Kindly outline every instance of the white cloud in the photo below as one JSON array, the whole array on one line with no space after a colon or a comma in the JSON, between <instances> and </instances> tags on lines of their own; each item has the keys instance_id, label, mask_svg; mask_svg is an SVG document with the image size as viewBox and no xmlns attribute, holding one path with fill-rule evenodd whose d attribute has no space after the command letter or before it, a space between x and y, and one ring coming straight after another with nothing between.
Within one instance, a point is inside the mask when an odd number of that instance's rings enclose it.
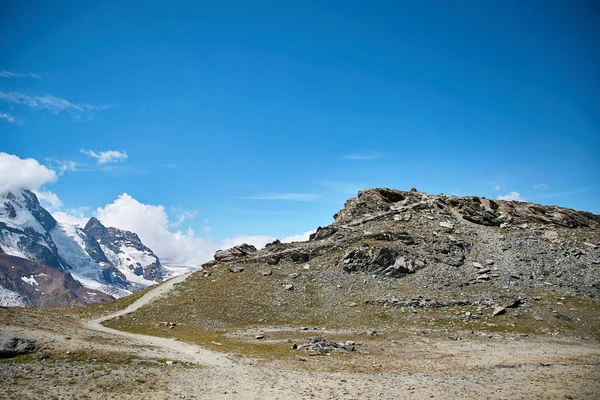
<instances>
[{"instance_id":1,"label":"white cloud","mask_svg":"<svg viewBox=\"0 0 600 400\"><path fill-rule=\"evenodd\" d=\"M58 222L78 226L83 228L90 218L84 215L89 211L89 207L81 207L77 209L70 209L65 212L61 211L57 211L52 213L52 215Z\"/></svg>"},{"instance_id":2,"label":"white cloud","mask_svg":"<svg viewBox=\"0 0 600 400\"><path fill-rule=\"evenodd\" d=\"M36 190L35 193L42 206L50 211L58 210L62 206L62 202L55 193L48 191L40 191Z\"/></svg>"},{"instance_id":3,"label":"white cloud","mask_svg":"<svg viewBox=\"0 0 600 400\"><path fill-rule=\"evenodd\" d=\"M22 159L15 155L11 155L6 153L0 152L0 193L25 188L33 190L38 190L43 184L54 182L58 179L56 172L40 164L37 160L30 158L26 159Z\"/></svg>"},{"instance_id":4,"label":"white cloud","mask_svg":"<svg viewBox=\"0 0 600 400\"><path fill-rule=\"evenodd\" d=\"M69 171L74 172L76 169L76 163L72 161L58 161L59 165L59 171L62 173Z\"/></svg>"},{"instance_id":5,"label":"white cloud","mask_svg":"<svg viewBox=\"0 0 600 400\"><path fill-rule=\"evenodd\" d=\"M495 185L494 189L495 191L499 191L501 189L501 185L497 184L498 185Z\"/></svg>"},{"instance_id":6,"label":"white cloud","mask_svg":"<svg viewBox=\"0 0 600 400\"><path fill-rule=\"evenodd\" d=\"M121 152L120 151L112 150L96 152L91 150L87 150L81 149L80 152L81 153L88 155L96 159L98 164L100 165L108 163L118 162L126 160L128 156L125 151Z\"/></svg>"},{"instance_id":7,"label":"white cloud","mask_svg":"<svg viewBox=\"0 0 600 400\"><path fill-rule=\"evenodd\" d=\"M266 193L262 193L257 195L240 197L244 199L261 200L278 200L301 201L311 201L315 199L316 195L311 194L295 193L275 193L270 192Z\"/></svg>"},{"instance_id":8,"label":"white cloud","mask_svg":"<svg viewBox=\"0 0 600 400\"><path fill-rule=\"evenodd\" d=\"M148 246L167 264L196 265L211 259L218 247L216 244L195 236L195 232L191 228L185 232L177 231L172 233L169 229L169 222L167 214L163 206L148 205L139 202L128 194L124 193L117 198L114 202L96 210L96 216L104 225L132 231L138 234L142 241Z\"/></svg>"},{"instance_id":9,"label":"white cloud","mask_svg":"<svg viewBox=\"0 0 600 400\"><path fill-rule=\"evenodd\" d=\"M77 165L74 161L66 160L55 160L50 158L46 158L46 164L52 168L50 169L56 170L59 176L63 175L66 171L75 172L77 169Z\"/></svg>"},{"instance_id":10,"label":"white cloud","mask_svg":"<svg viewBox=\"0 0 600 400\"><path fill-rule=\"evenodd\" d=\"M298 242L308 241L311 234L315 233L317 231L315 230L311 230L301 234L285 237L281 239L281 242L285 243Z\"/></svg>"},{"instance_id":11,"label":"white cloud","mask_svg":"<svg viewBox=\"0 0 600 400\"><path fill-rule=\"evenodd\" d=\"M16 118L8 113L0 112L0 119L5 119L7 122L12 123L16 123L18 122Z\"/></svg>"},{"instance_id":12,"label":"white cloud","mask_svg":"<svg viewBox=\"0 0 600 400\"><path fill-rule=\"evenodd\" d=\"M371 160L381 158L383 155L379 153L352 153L343 156L342 159L353 160Z\"/></svg>"},{"instance_id":13,"label":"white cloud","mask_svg":"<svg viewBox=\"0 0 600 400\"><path fill-rule=\"evenodd\" d=\"M498 196L498 200L515 201L519 201L523 202L526 201L521 195L519 192L514 191L504 195Z\"/></svg>"},{"instance_id":14,"label":"white cloud","mask_svg":"<svg viewBox=\"0 0 600 400\"><path fill-rule=\"evenodd\" d=\"M4 70L3 70L1 71L0 72L0 77L9 78L19 78L28 77L36 79L42 79L41 75L40 74L32 73L16 73Z\"/></svg>"},{"instance_id":15,"label":"white cloud","mask_svg":"<svg viewBox=\"0 0 600 400\"><path fill-rule=\"evenodd\" d=\"M538 183L540 184L536 184L532 187L535 189L547 189L548 187L548 185L544 183Z\"/></svg>"},{"instance_id":16,"label":"white cloud","mask_svg":"<svg viewBox=\"0 0 600 400\"><path fill-rule=\"evenodd\" d=\"M41 96L31 96L14 92L4 92L0 91L0 100L10 103L23 105L33 109L41 109L46 110L54 114L58 114L62 112L69 112L76 118L80 118L85 116L92 117L93 112L111 107L107 105L95 105L80 103L72 103L65 99L58 97L49 95Z\"/></svg>"},{"instance_id":17,"label":"white cloud","mask_svg":"<svg viewBox=\"0 0 600 400\"><path fill-rule=\"evenodd\" d=\"M176 213L176 221L170 224L171 227L177 227L179 226L186 220L195 218L197 216L198 212L194 210L187 210L175 209L175 208L171 210Z\"/></svg>"}]
</instances>

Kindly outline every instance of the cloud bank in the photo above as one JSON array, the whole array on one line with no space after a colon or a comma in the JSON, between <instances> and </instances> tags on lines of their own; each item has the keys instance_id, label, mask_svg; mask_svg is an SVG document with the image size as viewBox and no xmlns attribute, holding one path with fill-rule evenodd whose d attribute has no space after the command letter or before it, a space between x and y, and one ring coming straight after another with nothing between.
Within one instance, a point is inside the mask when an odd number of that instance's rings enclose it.
<instances>
[{"instance_id":1,"label":"cloud bank","mask_svg":"<svg viewBox=\"0 0 600 400\"><path fill-rule=\"evenodd\" d=\"M225 239L220 242L214 242L206 238L198 237L193 229L172 231L168 228L175 226L170 224L166 209L161 205L155 205L143 204L128 194L123 192L114 202L97 209L95 213L97 218L105 225L136 232L142 241L156 253L165 264L186 265L199 265L212 259L215 251L244 243L252 244L258 248L264 247L268 243L274 241L275 237L268 235L238 235ZM306 240L313 230L302 234L283 238L283 242Z\"/></svg>"}]
</instances>

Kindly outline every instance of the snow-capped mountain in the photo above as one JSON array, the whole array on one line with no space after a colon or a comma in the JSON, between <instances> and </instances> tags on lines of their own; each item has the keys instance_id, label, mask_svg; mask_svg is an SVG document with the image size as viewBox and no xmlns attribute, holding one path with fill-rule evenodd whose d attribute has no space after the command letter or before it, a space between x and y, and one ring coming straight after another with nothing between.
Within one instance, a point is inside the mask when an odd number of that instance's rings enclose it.
<instances>
[{"instance_id":1,"label":"snow-capped mountain","mask_svg":"<svg viewBox=\"0 0 600 400\"><path fill-rule=\"evenodd\" d=\"M95 250L94 253L98 255L97 262L109 262L116 266L126 277L129 282L136 283L147 286L163 279L165 272L157 256L147 247L142 243L137 234L112 227L106 227L97 219L92 216L83 230L86 234L95 239L100 246L100 251ZM102 254L106 256L106 260L100 259Z\"/></svg>"},{"instance_id":2,"label":"snow-capped mountain","mask_svg":"<svg viewBox=\"0 0 600 400\"><path fill-rule=\"evenodd\" d=\"M141 242L136 233L105 227L97 219L92 218L84 229L71 225L59 223L40 204L35 194L28 190L0 194L0 253L29 260L35 263L48 266L68 274L87 288L96 290L115 297L121 297L140 289L161 281L166 274L157 256ZM0 270L7 267L0 264Z\"/></svg>"}]
</instances>

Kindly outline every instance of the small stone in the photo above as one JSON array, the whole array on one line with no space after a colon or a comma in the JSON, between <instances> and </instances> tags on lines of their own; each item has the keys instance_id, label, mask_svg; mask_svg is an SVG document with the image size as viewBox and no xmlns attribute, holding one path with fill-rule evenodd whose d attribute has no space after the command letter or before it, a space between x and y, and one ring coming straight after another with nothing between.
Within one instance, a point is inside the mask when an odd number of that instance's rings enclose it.
<instances>
[{"instance_id":1,"label":"small stone","mask_svg":"<svg viewBox=\"0 0 600 400\"><path fill-rule=\"evenodd\" d=\"M261 334L260 335L256 335L255 338L255 339L260 340L265 338L265 336Z\"/></svg>"},{"instance_id":2,"label":"small stone","mask_svg":"<svg viewBox=\"0 0 600 400\"><path fill-rule=\"evenodd\" d=\"M272 271L270 270L261 270L257 271L257 273L263 276L268 276L272 275Z\"/></svg>"},{"instance_id":3,"label":"small stone","mask_svg":"<svg viewBox=\"0 0 600 400\"><path fill-rule=\"evenodd\" d=\"M496 306L493 310L491 314L491 316L496 316L500 315L505 314L506 310L505 307L500 306Z\"/></svg>"},{"instance_id":4,"label":"small stone","mask_svg":"<svg viewBox=\"0 0 600 400\"><path fill-rule=\"evenodd\" d=\"M584 242L583 244L594 249L596 249L598 246L588 242Z\"/></svg>"},{"instance_id":5,"label":"small stone","mask_svg":"<svg viewBox=\"0 0 600 400\"><path fill-rule=\"evenodd\" d=\"M481 263L477 262L473 262L473 264L472 262L473 266L479 269L483 268L483 265Z\"/></svg>"},{"instance_id":6,"label":"small stone","mask_svg":"<svg viewBox=\"0 0 600 400\"><path fill-rule=\"evenodd\" d=\"M439 226L448 229L454 229L454 225L452 223L444 221L443 221L439 223Z\"/></svg>"},{"instance_id":7,"label":"small stone","mask_svg":"<svg viewBox=\"0 0 600 400\"><path fill-rule=\"evenodd\" d=\"M310 265L309 264L305 264L303 267L304 270L308 270L310 269Z\"/></svg>"},{"instance_id":8,"label":"small stone","mask_svg":"<svg viewBox=\"0 0 600 400\"><path fill-rule=\"evenodd\" d=\"M489 268L484 268L479 270L478 269L477 274L482 274L490 272L492 270Z\"/></svg>"},{"instance_id":9,"label":"small stone","mask_svg":"<svg viewBox=\"0 0 600 400\"><path fill-rule=\"evenodd\" d=\"M291 284L287 284L285 285L284 285L283 289L286 290L293 290L293 285Z\"/></svg>"},{"instance_id":10,"label":"small stone","mask_svg":"<svg viewBox=\"0 0 600 400\"><path fill-rule=\"evenodd\" d=\"M494 264L495 262L494 260L490 259L486 259L485 262L486 265L490 266Z\"/></svg>"},{"instance_id":11,"label":"small stone","mask_svg":"<svg viewBox=\"0 0 600 400\"><path fill-rule=\"evenodd\" d=\"M170 361L166 361L165 364L170 366L174 364L174 361L168 360Z\"/></svg>"},{"instance_id":12,"label":"small stone","mask_svg":"<svg viewBox=\"0 0 600 400\"><path fill-rule=\"evenodd\" d=\"M348 307L356 307L358 304L354 302L350 303L349 302Z\"/></svg>"},{"instance_id":13,"label":"small stone","mask_svg":"<svg viewBox=\"0 0 600 400\"><path fill-rule=\"evenodd\" d=\"M561 314L556 314L554 317L563 321L569 322L573 320L569 317L565 315Z\"/></svg>"},{"instance_id":14,"label":"small stone","mask_svg":"<svg viewBox=\"0 0 600 400\"><path fill-rule=\"evenodd\" d=\"M489 280L490 278L490 276L486 274L482 274L482 275L477 276L476 280L485 281Z\"/></svg>"},{"instance_id":15,"label":"small stone","mask_svg":"<svg viewBox=\"0 0 600 400\"><path fill-rule=\"evenodd\" d=\"M556 241L558 238L558 233L555 231L545 231L544 234L544 238L550 241Z\"/></svg>"},{"instance_id":16,"label":"small stone","mask_svg":"<svg viewBox=\"0 0 600 400\"><path fill-rule=\"evenodd\" d=\"M305 331L309 329L310 328L306 327L302 326L304 327L300 327L300 331L301 330Z\"/></svg>"},{"instance_id":17,"label":"small stone","mask_svg":"<svg viewBox=\"0 0 600 400\"><path fill-rule=\"evenodd\" d=\"M234 266L229 268L229 271L233 273L240 273L244 271L244 267Z\"/></svg>"}]
</instances>

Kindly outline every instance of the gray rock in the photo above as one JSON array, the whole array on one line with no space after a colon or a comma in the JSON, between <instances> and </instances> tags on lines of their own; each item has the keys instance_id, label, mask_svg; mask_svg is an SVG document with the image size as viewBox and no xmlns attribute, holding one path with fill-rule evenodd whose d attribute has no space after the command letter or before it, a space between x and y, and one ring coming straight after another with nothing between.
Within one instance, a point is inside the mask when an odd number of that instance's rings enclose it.
<instances>
[{"instance_id":1,"label":"gray rock","mask_svg":"<svg viewBox=\"0 0 600 400\"><path fill-rule=\"evenodd\" d=\"M500 306L496 306L493 310L491 314L491 316L496 316L501 315L506 313L506 311L505 307Z\"/></svg>"},{"instance_id":2,"label":"gray rock","mask_svg":"<svg viewBox=\"0 0 600 400\"><path fill-rule=\"evenodd\" d=\"M258 274L264 276L268 276L272 275L272 271L270 270L261 270L257 271Z\"/></svg>"},{"instance_id":3,"label":"gray rock","mask_svg":"<svg viewBox=\"0 0 600 400\"><path fill-rule=\"evenodd\" d=\"M240 273L244 271L244 268L239 266L233 266L229 268L229 271L233 273Z\"/></svg>"},{"instance_id":4,"label":"gray rock","mask_svg":"<svg viewBox=\"0 0 600 400\"><path fill-rule=\"evenodd\" d=\"M233 261L237 259L246 257L255 254L258 250L254 246L246 244L242 244L225 250L219 250L215 253L214 257L216 261L226 262Z\"/></svg>"},{"instance_id":5,"label":"gray rock","mask_svg":"<svg viewBox=\"0 0 600 400\"><path fill-rule=\"evenodd\" d=\"M449 222L444 221L439 223L439 226L447 229L452 230L454 229L454 225L450 222Z\"/></svg>"},{"instance_id":6,"label":"gray rock","mask_svg":"<svg viewBox=\"0 0 600 400\"><path fill-rule=\"evenodd\" d=\"M35 350L35 340L30 339L19 336L9 331L4 330L0 330L0 358L8 358L30 353Z\"/></svg>"}]
</instances>

